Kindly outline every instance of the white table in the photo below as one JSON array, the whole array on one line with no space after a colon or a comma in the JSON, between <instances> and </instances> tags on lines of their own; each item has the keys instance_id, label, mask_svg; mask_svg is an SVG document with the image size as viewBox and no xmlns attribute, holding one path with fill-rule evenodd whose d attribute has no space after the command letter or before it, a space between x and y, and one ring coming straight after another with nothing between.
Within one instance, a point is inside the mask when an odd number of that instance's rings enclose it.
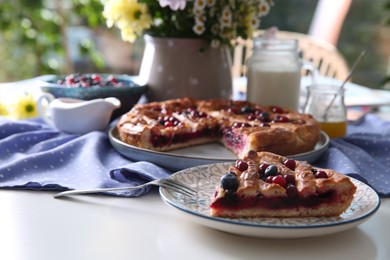
<instances>
[{"instance_id":1,"label":"white table","mask_svg":"<svg viewBox=\"0 0 390 260\"><path fill-rule=\"evenodd\" d=\"M26 259L30 260L63 259L230 259L350 259L358 260L390 259L390 224L390 199L383 199L380 209L368 220L356 228L330 235L310 238L286 240L271 240L238 236L207 228L189 221L161 200L157 192L153 192L143 197L132 199L87 195L64 199L54 199L51 192L40 192L0 190L0 259Z\"/></svg>"}]
</instances>

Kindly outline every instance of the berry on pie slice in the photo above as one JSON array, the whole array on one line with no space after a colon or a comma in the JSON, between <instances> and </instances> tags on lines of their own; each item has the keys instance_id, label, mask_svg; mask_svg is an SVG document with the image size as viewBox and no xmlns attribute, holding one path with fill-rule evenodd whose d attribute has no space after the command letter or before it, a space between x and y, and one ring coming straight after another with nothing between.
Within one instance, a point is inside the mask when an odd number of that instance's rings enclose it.
<instances>
[{"instance_id":1,"label":"berry on pie slice","mask_svg":"<svg viewBox=\"0 0 390 260\"><path fill-rule=\"evenodd\" d=\"M353 199L356 187L348 177L333 170L316 168L304 161L297 161L273 153L249 151L242 159L236 161L235 165L230 167L229 171L223 175L210 205L210 212L212 216L233 218L246 217L327 217L340 215L349 207Z\"/></svg>"}]
</instances>

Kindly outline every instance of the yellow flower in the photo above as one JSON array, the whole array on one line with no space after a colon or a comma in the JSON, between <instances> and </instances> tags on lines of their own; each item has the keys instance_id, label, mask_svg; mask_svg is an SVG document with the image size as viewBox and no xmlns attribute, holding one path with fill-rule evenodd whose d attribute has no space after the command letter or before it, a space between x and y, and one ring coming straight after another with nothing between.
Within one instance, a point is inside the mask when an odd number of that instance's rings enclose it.
<instances>
[{"instance_id":1,"label":"yellow flower","mask_svg":"<svg viewBox=\"0 0 390 260\"><path fill-rule=\"evenodd\" d=\"M150 28L152 23L152 19L149 13L148 8L146 4L140 3L136 0L108 0L105 4L103 12L103 16L107 19L107 26L111 27L115 25L115 26L121 30L121 35L123 39L127 41L134 42L137 37L142 34L144 30Z\"/></svg>"},{"instance_id":2,"label":"yellow flower","mask_svg":"<svg viewBox=\"0 0 390 260\"><path fill-rule=\"evenodd\" d=\"M4 105L0 104L0 116L7 116L9 113L7 107Z\"/></svg>"},{"instance_id":3,"label":"yellow flower","mask_svg":"<svg viewBox=\"0 0 390 260\"><path fill-rule=\"evenodd\" d=\"M11 113L11 116L17 119L24 119L28 118L37 117L38 115L36 103L32 95L30 94L24 94L26 95L19 96L18 100L17 100Z\"/></svg>"}]
</instances>

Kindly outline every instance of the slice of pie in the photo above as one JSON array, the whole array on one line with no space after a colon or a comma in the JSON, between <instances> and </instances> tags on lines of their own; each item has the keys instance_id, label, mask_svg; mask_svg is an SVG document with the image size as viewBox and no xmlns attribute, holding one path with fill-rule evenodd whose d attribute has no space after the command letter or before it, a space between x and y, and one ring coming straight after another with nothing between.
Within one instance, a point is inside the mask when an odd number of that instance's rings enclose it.
<instances>
[{"instance_id":1,"label":"slice of pie","mask_svg":"<svg viewBox=\"0 0 390 260\"><path fill-rule=\"evenodd\" d=\"M247 155L237 161L221 179L221 183L216 189L214 196L210 205L211 216L232 218L247 217L324 217L337 216L344 212L350 205L353 199L356 187L348 177L333 170L316 168L304 161L297 161L273 153L249 151Z\"/></svg>"},{"instance_id":2,"label":"slice of pie","mask_svg":"<svg viewBox=\"0 0 390 260\"><path fill-rule=\"evenodd\" d=\"M244 101L234 101L221 99L203 100L196 100L188 98L179 99L135 105L131 111L121 117L117 125L120 139L128 144L143 148L161 151L165 151L200 144L218 141L235 153L240 158L250 150L261 151L268 151L284 155L296 154L312 150L320 138L320 128L318 122L309 115L299 113L273 106L262 106Z\"/></svg>"},{"instance_id":3,"label":"slice of pie","mask_svg":"<svg viewBox=\"0 0 390 260\"><path fill-rule=\"evenodd\" d=\"M159 151L167 151L179 148L205 143L212 142L218 140L220 131L219 121L206 113L198 110L196 101L189 98L181 98L183 99L170 100L162 102L155 102L144 104L138 104L133 107L131 111L121 117L117 125L121 140L127 143L139 147Z\"/></svg>"}]
</instances>

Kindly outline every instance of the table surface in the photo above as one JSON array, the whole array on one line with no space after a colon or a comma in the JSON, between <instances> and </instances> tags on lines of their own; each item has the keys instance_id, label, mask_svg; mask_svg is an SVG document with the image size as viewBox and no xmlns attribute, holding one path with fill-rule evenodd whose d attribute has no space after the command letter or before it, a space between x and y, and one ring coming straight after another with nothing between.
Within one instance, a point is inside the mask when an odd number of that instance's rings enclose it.
<instances>
[{"instance_id":1,"label":"table surface","mask_svg":"<svg viewBox=\"0 0 390 260\"><path fill-rule=\"evenodd\" d=\"M298 239L266 239L246 237L225 233L191 222L161 200L156 190L143 197L130 199L95 195L86 195L63 199L54 199L51 192L18 191L2 190L0 194L1 215L0 228L0 259L185 259L345 259L389 259L390 253L389 243L390 239L390 199L383 199L380 209L364 223L355 228L331 235Z\"/></svg>"},{"instance_id":2,"label":"table surface","mask_svg":"<svg viewBox=\"0 0 390 260\"><path fill-rule=\"evenodd\" d=\"M85 195L62 199L54 199L51 192L0 190L0 259L26 259L30 260L63 259L205 259L342 259L364 260L369 259L390 259L390 224L390 199L382 199L380 209L365 222L357 227L336 234L300 239L269 239L245 237L222 232L192 222L162 201L157 190L139 198L122 198L94 195Z\"/></svg>"}]
</instances>

